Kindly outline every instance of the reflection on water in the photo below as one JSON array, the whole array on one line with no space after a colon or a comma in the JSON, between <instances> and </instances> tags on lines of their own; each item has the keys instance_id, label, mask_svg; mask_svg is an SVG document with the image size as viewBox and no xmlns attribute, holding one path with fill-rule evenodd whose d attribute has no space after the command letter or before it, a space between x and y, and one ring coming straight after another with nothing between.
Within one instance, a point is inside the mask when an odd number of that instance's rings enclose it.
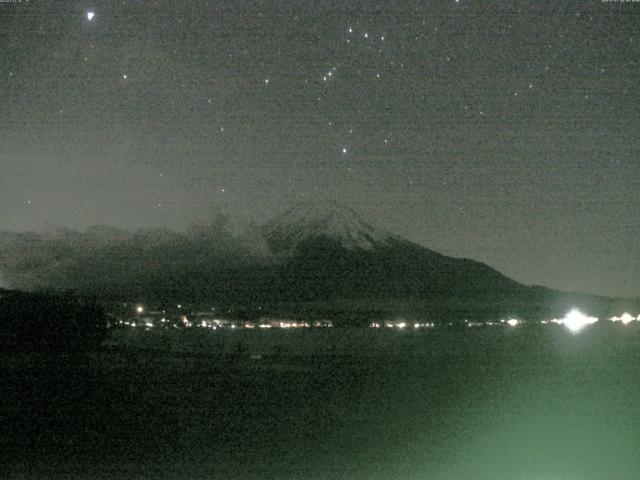
<instances>
[{"instance_id":1,"label":"reflection on water","mask_svg":"<svg viewBox=\"0 0 640 480\"><path fill-rule=\"evenodd\" d=\"M9 418L0 431L3 452L10 455L10 478L88 478L156 478L179 479L207 478L342 479L636 479L640 466L640 413L635 400L640 397L639 326L599 322L575 335L563 327L526 327L442 329L327 329L292 331L265 330L229 331L229 335L244 335L246 349L238 353L219 355L212 344L201 345L197 355L153 350L118 349L95 355L87 367L59 364L54 371L4 366L3 418ZM275 354L251 352L253 337L282 346ZM46 400L35 396L34 390L48 391ZM191 336L193 346L202 338ZM355 355L345 355L350 346Z\"/></svg>"}]
</instances>

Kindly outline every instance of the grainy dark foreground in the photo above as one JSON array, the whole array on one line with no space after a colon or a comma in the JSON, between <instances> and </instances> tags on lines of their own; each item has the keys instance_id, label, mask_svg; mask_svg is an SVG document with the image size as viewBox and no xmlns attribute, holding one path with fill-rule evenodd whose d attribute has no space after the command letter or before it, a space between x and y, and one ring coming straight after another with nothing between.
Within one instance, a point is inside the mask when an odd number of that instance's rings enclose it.
<instances>
[{"instance_id":1,"label":"grainy dark foreground","mask_svg":"<svg viewBox=\"0 0 640 480\"><path fill-rule=\"evenodd\" d=\"M365 355L281 355L253 358L249 355L169 355L124 345L77 358L46 358L40 355L3 356L0 437L4 479L82 479L86 478L161 479L453 479L633 479L640 469L640 411L633 399L640 395L640 367L637 361L640 329L608 326L573 335L558 327L545 328L444 330L422 334L379 331L379 342L409 346L414 353ZM331 334L354 341L364 331L335 329Z\"/></svg>"}]
</instances>

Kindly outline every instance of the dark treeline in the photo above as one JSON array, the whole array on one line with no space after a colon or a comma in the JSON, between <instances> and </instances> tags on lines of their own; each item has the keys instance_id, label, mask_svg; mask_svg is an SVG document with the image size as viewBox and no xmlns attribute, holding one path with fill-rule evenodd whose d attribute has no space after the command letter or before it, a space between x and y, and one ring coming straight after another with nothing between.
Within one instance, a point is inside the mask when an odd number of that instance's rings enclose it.
<instances>
[{"instance_id":1,"label":"dark treeline","mask_svg":"<svg viewBox=\"0 0 640 480\"><path fill-rule=\"evenodd\" d=\"M0 345L4 352L82 353L97 347L104 338L107 330L107 317L101 306L91 300L68 295L32 294L14 291L0 290Z\"/></svg>"}]
</instances>

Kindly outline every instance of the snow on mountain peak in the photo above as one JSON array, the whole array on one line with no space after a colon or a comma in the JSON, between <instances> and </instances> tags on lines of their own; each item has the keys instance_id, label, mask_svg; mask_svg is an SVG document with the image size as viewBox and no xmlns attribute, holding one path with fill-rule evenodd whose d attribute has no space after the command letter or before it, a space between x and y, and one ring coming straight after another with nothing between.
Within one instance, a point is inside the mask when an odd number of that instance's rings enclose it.
<instances>
[{"instance_id":1,"label":"snow on mountain peak","mask_svg":"<svg viewBox=\"0 0 640 480\"><path fill-rule=\"evenodd\" d=\"M329 238L337 241L344 247L351 250L356 249L372 250L377 247L388 246L394 236L365 222L356 211L347 205L331 200L311 201L299 203L291 209L267 223L265 227L265 234L270 243L280 250L293 250L302 241L320 237Z\"/></svg>"}]
</instances>

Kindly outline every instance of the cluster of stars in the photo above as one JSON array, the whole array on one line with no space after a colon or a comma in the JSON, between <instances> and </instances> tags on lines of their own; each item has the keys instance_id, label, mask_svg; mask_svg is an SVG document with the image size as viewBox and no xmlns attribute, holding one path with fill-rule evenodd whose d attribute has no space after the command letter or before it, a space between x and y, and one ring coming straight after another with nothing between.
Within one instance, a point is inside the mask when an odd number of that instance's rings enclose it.
<instances>
[{"instance_id":1,"label":"cluster of stars","mask_svg":"<svg viewBox=\"0 0 640 480\"><path fill-rule=\"evenodd\" d=\"M350 102L337 105L337 98L348 99L360 83L363 90L370 90L365 100L369 109L378 101L393 108L387 97L396 93L389 88L392 81L409 83L420 67L411 68L412 57L407 57L401 34L394 34L391 42L382 30L368 29L354 24L346 24L346 34L336 30L335 35L343 38L348 46L336 49L331 55L334 60L333 65L320 73L320 90L316 74L303 78L305 91L309 91L318 102L315 111L318 116L332 118L325 123L332 131L325 137L333 143L332 151L338 151L342 160L337 165L350 173L353 163L360 159L364 153L360 147L365 141L370 145L390 146L390 137L401 137L407 132L389 131L396 129L386 121L385 115L380 115L380 125L375 126L377 131L388 130L376 138L366 134L372 123L361 113L357 103ZM426 20L421 20L425 31L420 34L405 32L410 41L425 42L425 65L433 67L431 71L425 67L426 84L435 72L443 77L461 78L457 73L468 61L461 52L446 44L440 49L430 49L431 44L436 45L438 35L446 35L445 29L438 25L429 27ZM497 96L477 96L458 88L464 96L457 104L457 108L487 119L499 118L499 112L493 112ZM531 97L524 94L542 95L545 79L538 74L535 79L536 89L533 80L523 82L507 90L508 98L519 100ZM206 82L199 86L181 74L176 92L191 89L197 93L205 88ZM211 115L215 115L218 110L213 98L204 91L205 104L211 106ZM121 83L130 80L130 74L141 79L140 73L119 71ZM98 14L93 10L88 10L84 13L87 23L94 24ZM170 94L167 99L173 108L178 108L184 100ZM265 75L262 79L263 85L269 87L274 83L274 77ZM542 47L553 51L553 42L545 39ZM219 120L213 123L220 134L226 133ZM295 79L281 78L278 83L291 85ZM543 73L551 72L551 66L542 62ZM595 71L603 75L606 70L603 66L596 66ZM90 35L89 48L93 51L95 37ZM429 104L424 104L425 117L429 118ZM87 62L94 57L84 54L81 61ZM358 136L354 135L353 123L358 123ZM436 67L442 69L442 64L451 70L435 71ZM583 93L583 99L591 99L590 93ZM65 113L65 108L58 108L59 115ZM178 56L178 49L173 47L173 53ZM564 33L560 32L558 38L563 39ZM9 71L9 77L13 77L15 72ZM375 86L368 82L378 80ZM263 89L272 92L280 89ZM220 193L224 193L224 188L219 188ZM128 63L131 70L134 63ZM266 62L260 66L269 67Z\"/></svg>"}]
</instances>

